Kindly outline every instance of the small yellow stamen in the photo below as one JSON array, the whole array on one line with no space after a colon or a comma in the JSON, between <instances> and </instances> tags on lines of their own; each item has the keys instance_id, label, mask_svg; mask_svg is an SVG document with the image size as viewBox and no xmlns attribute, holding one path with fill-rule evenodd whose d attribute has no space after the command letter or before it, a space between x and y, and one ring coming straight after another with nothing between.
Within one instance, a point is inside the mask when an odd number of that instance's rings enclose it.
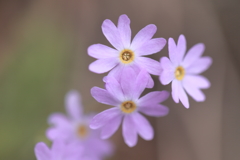
<instances>
[{"instance_id":1,"label":"small yellow stamen","mask_svg":"<svg viewBox=\"0 0 240 160\"><path fill-rule=\"evenodd\" d=\"M121 110L125 113L131 113L136 110L136 104L134 102L130 101L126 101L122 103L121 106Z\"/></svg>"},{"instance_id":2,"label":"small yellow stamen","mask_svg":"<svg viewBox=\"0 0 240 160\"><path fill-rule=\"evenodd\" d=\"M119 59L120 57L121 62L126 64L131 63L134 59L134 52L128 49L124 49L124 50L120 52Z\"/></svg>"},{"instance_id":3,"label":"small yellow stamen","mask_svg":"<svg viewBox=\"0 0 240 160\"><path fill-rule=\"evenodd\" d=\"M185 75L185 71L183 67L182 66L178 66L175 71L175 76L177 80L182 80L183 79Z\"/></svg>"},{"instance_id":4,"label":"small yellow stamen","mask_svg":"<svg viewBox=\"0 0 240 160\"><path fill-rule=\"evenodd\" d=\"M81 138L85 138L86 137L88 133L88 129L86 125L79 125L77 129L77 135Z\"/></svg>"}]
</instances>

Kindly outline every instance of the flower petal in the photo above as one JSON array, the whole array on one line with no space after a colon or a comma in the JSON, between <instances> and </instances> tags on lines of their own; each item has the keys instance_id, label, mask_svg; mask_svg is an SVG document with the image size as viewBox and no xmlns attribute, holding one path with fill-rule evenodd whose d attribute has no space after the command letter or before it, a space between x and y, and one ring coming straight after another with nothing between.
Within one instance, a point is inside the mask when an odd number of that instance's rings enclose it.
<instances>
[{"instance_id":1,"label":"flower petal","mask_svg":"<svg viewBox=\"0 0 240 160\"><path fill-rule=\"evenodd\" d=\"M93 117L93 118L90 124L90 128L92 129L96 129L100 128L108 123L110 123L108 122L114 118L114 117L121 116L121 110L120 112L119 108L115 107L108 109L100 113Z\"/></svg>"},{"instance_id":2,"label":"flower petal","mask_svg":"<svg viewBox=\"0 0 240 160\"><path fill-rule=\"evenodd\" d=\"M123 120L123 129L122 129L124 141L129 147L132 147L136 145L138 137L137 136L137 132L135 124L132 118L132 116L130 113L129 115L125 115L124 119Z\"/></svg>"},{"instance_id":3,"label":"flower petal","mask_svg":"<svg viewBox=\"0 0 240 160\"><path fill-rule=\"evenodd\" d=\"M137 75L135 71L130 67L125 67L123 71L123 75L122 73L120 83L125 97L132 97L133 87L134 84L137 77Z\"/></svg>"},{"instance_id":4,"label":"flower petal","mask_svg":"<svg viewBox=\"0 0 240 160\"><path fill-rule=\"evenodd\" d=\"M150 55L158 52L161 51L166 44L166 40L163 38L154 38L156 39L152 39L144 43L145 44L134 50L134 51L136 54L141 56L146 55Z\"/></svg>"},{"instance_id":5,"label":"flower petal","mask_svg":"<svg viewBox=\"0 0 240 160\"><path fill-rule=\"evenodd\" d=\"M65 148L66 143L65 145L64 142L62 140L58 139L59 140L54 140L52 146L51 150L52 152L52 159L56 160L59 159L59 160L64 158L64 153L66 146Z\"/></svg>"},{"instance_id":6,"label":"flower petal","mask_svg":"<svg viewBox=\"0 0 240 160\"><path fill-rule=\"evenodd\" d=\"M182 62L184 56L186 51L186 45L187 47L186 40L186 39L184 35L180 35L178 39L177 48L177 59L178 65L181 61Z\"/></svg>"},{"instance_id":7,"label":"flower petal","mask_svg":"<svg viewBox=\"0 0 240 160\"><path fill-rule=\"evenodd\" d=\"M103 33L107 39L116 49L121 50L123 49L123 46L121 37L119 32L117 28L113 23L111 20L107 19L105 20L104 21L102 25L102 29Z\"/></svg>"},{"instance_id":8,"label":"flower petal","mask_svg":"<svg viewBox=\"0 0 240 160\"><path fill-rule=\"evenodd\" d=\"M107 90L97 87L93 87L91 90L91 94L95 100L96 100L100 103L106 104L108 105L112 105L114 106L120 103L120 102L111 95Z\"/></svg>"},{"instance_id":9,"label":"flower petal","mask_svg":"<svg viewBox=\"0 0 240 160\"><path fill-rule=\"evenodd\" d=\"M126 67L123 65L118 64L118 65L111 70L108 74L107 76L112 77L114 77L117 81L121 81L120 80L122 74L122 70ZM105 80L106 77L104 77L103 81L106 82L106 78Z\"/></svg>"},{"instance_id":10,"label":"flower petal","mask_svg":"<svg viewBox=\"0 0 240 160\"><path fill-rule=\"evenodd\" d=\"M146 88L153 88L154 84L154 82L151 76L148 74L149 79L147 84ZM132 67L138 75L142 69L140 68L141 67L136 64L132 64L134 65L131 65L131 69Z\"/></svg>"},{"instance_id":11,"label":"flower petal","mask_svg":"<svg viewBox=\"0 0 240 160\"><path fill-rule=\"evenodd\" d=\"M136 129L139 134L143 139L148 140L152 140L154 136L154 131L151 125L147 119L139 113L137 112L133 114L132 113L132 118L136 126Z\"/></svg>"},{"instance_id":12,"label":"flower petal","mask_svg":"<svg viewBox=\"0 0 240 160\"><path fill-rule=\"evenodd\" d=\"M169 53L169 57L172 63L176 65L177 66L178 65L178 61L177 56L178 58L177 53L177 47L175 42L173 38L169 38L168 41L168 47Z\"/></svg>"},{"instance_id":13,"label":"flower petal","mask_svg":"<svg viewBox=\"0 0 240 160\"><path fill-rule=\"evenodd\" d=\"M46 137L51 140L59 139L64 140L68 139L69 141L69 138L73 136L72 127L71 129L69 125L68 127L65 128L53 127L46 130Z\"/></svg>"},{"instance_id":14,"label":"flower petal","mask_svg":"<svg viewBox=\"0 0 240 160\"><path fill-rule=\"evenodd\" d=\"M172 97L175 102L175 103L179 103L179 85L180 85L178 80L174 79L172 82Z\"/></svg>"},{"instance_id":15,"label":"flower petal","mask_svg":"<svg viewBox=\"0 0 240 160\"><path fill-rule=\"evenodd\" d=\"M112 57L114 58L109 58L99 59L93 62L89 65L89 70L96 73L100 73L99 74L107 72L117 65L119 63L117 59L118 58Z\"/></svg>"},{"instance_id":16,"label":"flower petal","mask_svg":"<svg viewBox=\"0 0 240 160\"><path fill-rule=\"evenodd\" d=\"M150 24L148 25L139 31L134 38L131 45L131 49L135 50L136 49L140 47L146 42L152 38L155 33L156 33L157 29L156 25L152 24Z\"/></svg>"},{"instance_id":17,"label":"flower petal","mask_svg":"<svg viewBox=\"0 0 240 160\"><path fill-rule=\"evenodd\" d=\"M146 115L155 117L159 117L167 115L169 112L169 108L161 104L152 104L148 106L142 106L138 108L140 112L144 113Z\"/></svg>"},{"instance_id":18,"label":"flower petal","mask_svg":"<svg viewBox=\"0 0 240 160\"><path fill-rule=\"evenodd\" d=\"M167 91L155 91L151 92L142 97L138 100L138 105L141 106L147 106L160 103L166 100L169 96L169 92Z\"/></svg>"},{"instance_id":19,"label":"flower petal","mask_svg":"<svg viewBox=\"0 0 240 160\"><path fill-rule=\"evenodd\" d=\"M128 48L130 47L131 35L130 20L127 15L124 14L120 16L118 22L118 26L119 34L121 35L122 41L124 48Z\"/></svg>"},{"instance_id":20,"label":"flower petal","mask_svg":"<svg viewBox=\"0 0 240 160\"><path fill-rule=\"evenodd\" d=\"M65 98L65 105L67 113L71 116L70 117L76 120L80 118L82 114L83 110L81 102L81 97L79 93L75 90L73 90L68 92Z\"/></svg>"},{"instance_id":21,"label":"flower petal","mask_svg":"<svg viewBox=\"0 0 240 160\"><path fill-rule=\"evenodd\" d=\"M147 57L138 57L136 61L137 64L141 67L145 69L147 69L145 70L151 74L156 75L160 75L162 71L162 69L161 64L157 61Z\"/></svg>"},{"instance_id":22,"label":"flower petal","mask_svg":"<svg viewBox=\"0 0 240 160\"><path fill-rule=\"evenodd\" d=\"M133 85L132 94L132 98L134 99L138 99L139 97L146 87L149 80L149 76L147 72L144 70L142 70L137 76L137 77L134 84Z\"/></svg>"},{"instance_id":23,"label":"flower petal","mask_svg":"<svg viewBox=\"0 0 240 160\"><path fill-rule=\"evenodd\" d=\"M186 91L195 101L200 102L205 101L205 96L201 90L195 86L191 84L188 84L186 80L185 82L183 79L183 86Z\"/></svg>"},{"instance_id":24,"label":"flower petal","mask_svg":"<svg viewBox=\"0 0 240 160\"><path fill-rule=\"evenodd\" d=\"M52 125L54 125L58 127L58 126L63 127L68 126L70 124L69 120L64 114L60 113L54 113L50 115L48 119L48 123Z\"/></svg>"},{"instance_id":25,"label":"flower petal","mask_svg":"<svg viewBox=\"0 0 240 160\"><path fill-rule=\"evenodd\" d=\"M51 158L51 154L49 149L45 143L41 142L40 142L36 144L34 150L37 160L50 160Z\"/></svg>"},{"instance_id":26,"label":"flower petal","mask_svg":"<svg viewBox=\"0 0 240 160\"><path fill-rule=\"evenodd\" d=\"M194 74L199 74L207 70L212 63L212 58L207 56L206 56L204 57L203 57L199 59L194 63L187 68L186 69L187 73Z\"/></svg>"},{"instance_id":27,"label":"flower petal","mask_svg":"<svg viewBox=\"0 0 240 160\"><path fill-rule=\"evenodd\" d=\"M89 47L88 48L88 55L95 58L100 59L115 57L118 57L118 51L114 49L109 47L102 44L94 44Z\"/></svg>"},{"instance_id":28,"label":"flower petal","mask_svg":"<svg viewBox=\"0 0 240 160\"><path fill-rule=\"evenodd\" d=\"M210 87L211 85L208 79L207 80L204 76L198 75L186 75L183 80L185 80L183 81L187 84L191 84L189 85L194 86L197 88L206 89Z\"/></svg>"},{"instance_id":29,"label":"flower petal","mask_svg":"<svg viewBox=\"0 0 240 160\"><path fill-rule=\"evenodd\" d=\"M115 117L111 120L110 120L111 122L106 124L106 125L102 127L101 133L101 137L102 139L106 139L110 137L116 132L120 125L122 120L122 115L118 115L120 116Z\"/></svg>"},{"instance_id":30,"label":"flower petal","mask_svg":"<svg viewBox=\"0 0 240 160\"><path fill-rule=\"evenodd\" d=\"M178 95L180 100L184 106L185 108L189 108L189 101L187 95L182 86L183 85L179 85L178 88Z\"/></svg>"},{"instance_id":31,"label":"flower petal","mask_svg":"<svg viewBox=\"0 0 240 160\"><path fill-rule=\"evenodd\" d=\"M164 85L166 85L170 83L175 77L174 76L174 68L171 61L166 57L162 57L160 61L162 62L160 63L162 67L163 70L159 78L160 82Z\"/></svg>"},{"instance_id":32,"label":"flower petal","mask_svg":"<svg viewBox=\"0 0 240 160\"><path fill-rule=\"evenodd\" d=\"M113 97L119 101L123 101L124 100L124 96L122 88L119 82L113 77L111 77L107 76L105 79L106 86L105 84L105 86L107 90L112 96Z\"/></svg>"},{"instance_id":33,"label":"flower petal","mask_svg":"<svg viewBox=\"0 0 240 160\"><path fill-rule=\"evenodd\" d=\"M193 64L200 58L203 53L205 49L205 47L203 43L199 43L195 45L187 52L187 53L182 63L182 64L184 68L188 68L191 64Z\"/></svg>"}]
</instances>

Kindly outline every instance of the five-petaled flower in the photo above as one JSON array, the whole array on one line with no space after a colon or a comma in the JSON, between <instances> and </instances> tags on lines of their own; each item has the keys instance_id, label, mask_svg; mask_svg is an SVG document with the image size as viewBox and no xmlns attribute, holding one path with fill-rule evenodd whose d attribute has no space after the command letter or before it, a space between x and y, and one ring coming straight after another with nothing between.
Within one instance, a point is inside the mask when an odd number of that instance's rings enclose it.
<instances>
[{"instance_id":1,"label":"five-petaled flower","mask_svg":"<svg viewBox=\"0 0 240 160\"><path fill-rule=\"evenodd\" d=\"M106 90L96 87L92 87L91 92L92 96L99 102L105 104L115 106L112 108L104 111L96 115L93 119L90 124L90 128L95 129L101 128L101 138L105 139L109 137L116 132L120 125L123 118L123 134L124 140L127 145L131 147L135 146L137 142L137 133L144 139L149 140L153 139L154 132L152 127L148 121L140 112L150 116L156 116L154 117L164 116L168 114L169 110L165 105L159 104L167 99L170 93L166 91L157 91L151 92L140 98L139 98L141 94L146 87L148 82L148 75L144 69L137 75L131 68L128 72L122 75L122 79L120 84L114 77L109 76L105 79L106 85Z\"/></svg>"},{"instance_id":2,"label":"five-petaled flower","mask_svg":"<svg viewBox=\"0 0 240 160\"><path fill-rule=\"evenodd\" d=\"M51 140L54 140L59 139L64 141L68 143L77 143L82 145L83 147L83 153L85 157L91 157L91 159L101 159L106 156L109 156L112 152L112 146L109 141L104 140L100 139L98 131L93 130L89 128L89 125L90 121L94 115L84 115L83 112L80 95L77 91L71 90L66 96L65 100L66 104L65 104L68 115L68 116L65 115L61 113L55 113L51 115L50 116L48 120L50 124L54 125L48 129L46 133L47 137Z\"/></svg>"},{"instance_id":3,"label":"five-petaled flower","mask_svg":"<svg viewBox=\"0 0 240 160\"><path fill-rule=\"evenodd\" d=\"M205 94L199 89L206 89L210 87L210 83L204 76L198 75L208 69L212 62L211 58L207 56L201 57L203 53L205 48L204 44L200 43L193 46L187 53L185 57L184 56L186 49L186 40L184 35L180 35L178 41L177 46L173 39L169 38L168 44L169 54L170 60L166 57L162 57L160 60L163 70L160 76L160 80L163 85L166 85L172 82L172 95L173 99L177 104L179 101L179 99L186 108L189 108L189 101L187 95L185 91L195 100L199 102L205 100Z\"/></svg>"},{"instance_id":4,"label":"five-petaled flower","mask_svg":"<svg viewBox=\"0 0 240 160\"><path fill-rule=\"evenodd\" d=\"M142 56L149 55L159 52L166 44L166 40L163 38L156 38L152 39L153 35L156 33L157 27L153 24L148 25L138 32L131 42L131 37L130 20L127 15L121 15L119 18L117 28L112 21L108 19L104 20L102 25L102 29L103 33L107 39L116 49L111 48L107 46L101 44L97 44L91 45L88 49L88 54L93 57L99 59L90 64L89 68L92 72L99 73L104 73L110 71L109 76L114 76L118 81L123 73L128 72L128 68L133 68L136 73L140 72L142 68L146 69L149 74L160 75L161 71L161 67L158 61ZM149 80L147 87L152 89L154 83L150 75Z\"/></svg>"}]
</instances>

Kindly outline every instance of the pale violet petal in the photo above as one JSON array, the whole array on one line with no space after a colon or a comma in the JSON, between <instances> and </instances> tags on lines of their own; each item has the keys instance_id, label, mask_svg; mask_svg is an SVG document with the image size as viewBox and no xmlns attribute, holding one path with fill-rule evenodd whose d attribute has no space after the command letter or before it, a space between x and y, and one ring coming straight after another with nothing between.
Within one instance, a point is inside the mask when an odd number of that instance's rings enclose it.
<instances>
[{"instance_id":1,"label":"pale violet petal","mask_svg":"<svg viewBox=\"0 0 240 160\"><path fill-rule=\"evenodd\" d=\"M142 138L146 140L152 140L154 136L154 131L151 125L147 119L139 113L137 112L133 114L132 113L132 118L135 124L136 128L137 131Z\"/></svg>"},{"instance_id":2,"label":"pale violet petal","mask_svg":"<svg viewBox=\"0 0 240 160\"><path fill-rule=\"evenodd\" d=\"M161 104L150 104L152 105L144 106L139 106L138 110L146 115L156 117L161 117L167 115L169 112L169 108Z\"/></svg>"},{"instance_id":3,"label":"pale violet petal","mask_svg":"<svg viewBox=\"0 0 240 160\"><path fill-rule=\"evenodd\" d=\"M122 113L121 112L119 109L120 108L115 107L113 108L111 108L104 111L100 113L93 117L93 118L90 124L90 128L93 129L97 129L102 127L108 123L110 123L108 122L114 118L114 117L121 116Z\"/></svg>"},{"instance_id":4,"label":"pale violet petal","mask_svg":"<svg viewBox=\"0 0 240 160\"><path fill-rule=\"evenodd\" d=\"M72 90L68 92L65 98L65 106L66 110L70 117L76 120L81 118L82 112L83 114L83 109L81 101L81 97L79 93L75 90Z\"/></svg>"},{"instance_id":5,"label":"pale violet petal","mask_svg":"<svg viewBox=\"0 0 240 160\"><path fill-rule=\"evenodd\" d=\"M155 33L156 33L157 29L156 25L152 24L150 24L148 25L139 31L134 38L131 45L131 49L135 50L136 49L140 47L146 42L152 38Z\"/></svg>"},{"instance_id":6,"label":"pale violet petal","mask_svg":"<svg viewBox=\"0 0 240 160\"><path fill-rule=\"evenodd\" d=\"M201 57L201 58L197 60L192 64L188 67L186 68L186 72L189 74L199 74L205 71L209 68L212 63L212 58L207 56L203 57Z\"/></svg>"},{"instance_id":7,"label":"pale violet petal","mask_svg":"<svg viewBox=\"0 0 240 160\"><path fill-rule=\"evenodd\" d=\"M174 79L172 82L172 97L175 102L175 103L179 103L179 85L180 85L178 80Z\"/></svg>"},{"instance_id":8,"label":"pale violet petal","mask_svg":"<svg viewBox=\"0 0 240 160\"><path fill-rule=\"evenodd\" d=\"M138 57L136 61L136 62L140 67L145 69L148 73L155 75L160 75L161 71L162 73L162 68L160 63L157 61L153 59L146 57Z\"/></svg>"},{"instance_id":9,"label":"pale violet petal","mask_svg":"<svg viewBox=\"0 0 240 160\"><path fill-rule=\"evenodd\" d=\"M119 62L117 59L117 58L114 57L112 58L99 59L93 62L89 65L89 70L91 71L99 74L107 72L116 66Z\"/></svg>"},{"instance_id":10,"label":"pale violet petal","mask_svg":"<svg viewBox=\"0 0 240 160\"><path fill-rule=\"evenodd\" d=\"M178 94L180 101L181 101L185 108L189 108L189 102L188 97L186 93L183 88L182 84L178 83L180 84L178 87Z\"/></svg>"},{"instance_id":11,"label":"pale violet petal","mask_svg":"<svg viewBox=\"0 0 240 160\"><path fill-rule=\"evenodd\" d=\"M149 55L156 53L162 50L166 43L166 40L163 38L156 38L152 39L144 43L145 44L140 47L134 50L134 54L135 53L140 56Z\"/></svg>"},{"instance_id":12,"label":"pale violet petal","mask_svg":"<svg viewBox=\"0 0 240 160\"><path fill-rule=\"evenodd\" d=\"M113 23L111 20L108 19L104 20L104 21L102 25L102 29L103 33L107 39L114 47L120 51L121 50L124 48L123 46L121 37L119 32L117 28Z\"/></svg>"},{"instance_id":13,"label":"pale violet petal","mask_svg":"<svg viewBox=\"0 0 240 160\"><path fill-rule=\"evenodd\" d=\"M51 158L51 154L50 150L45 143L41 142L37 143L34 149L37 160L50 160Z\"/></svg>"},{"instance_id":14,"label":"pale violet petal","mask_svg":"<svg viewBox=\"0 0 240 160\"><path fill-rule=\"evenodd\" d=\"M120 52L114 49L109 47L102 44L94 44L88 47L88 55L95 58L100 59L115 57L118 57L118 53Z\"/></svg>"},{"instance_id":15,"label":"pale violet petal","mask_svg":"<svg viewBox=\"0 0 240 160\"><path fill-rule=\"evenodd\" d=\"M122 41L124 48L128 48L130 47L131 35L130 20L126 14L124 14L120 16L118 20L118 26L119 34L121 35Z\"/></svg>"},{"instance_id":16,"label":"pale violet petal","mask_svg":"<svg viewBox=\"0 0 240 160\"><path fill-rule=\"evenodd\" d=\"M124 141L129 147L132 147L136 145L137 143L137 139L138 139L136 127L131 114L127 115L126 114L124 118L123 119L123 123L122 127L123 127L122 129Z\"/></svg>"},{"instance_id":17,"label":"pale violet petal","mask_svg":"<svg viewBox=\"0 0 240 160\"><path fill-rule=\"evenodd\" d=\"M184 59L183 60L182 65L184 68L188 68L189 66L193 64L200 58L203 53L205 49L205 45L203 43L199 43L195 45L187 52L187 53Z\"/></svg>"},{"instance_id":18,"label":"pale violet petal","mask_svg":"<svg viewBox=\"0 0 240 160\"><path fill-rule=\"evenodd\" d=\"M102 127L101 132L101 137L102 139L106 139L110 137L116 132L120 125L122 120L122 115L114 117L111 121L110 119L110 123L108 123L104 126Z\"/></svg>"},{"instance_id":19,"label":"pale violet petal","mask_svg":"<svg viewBox=\"0 0 240 160\"><path fill-rule=\"evenodd\" d=\"M91 94L95 100L96 100L100 103L101 103L114 106L119 104L121 102L119 101L110 94L107 90L97 87L93 87L91 90Z\"/></svg>"}]
</instances>

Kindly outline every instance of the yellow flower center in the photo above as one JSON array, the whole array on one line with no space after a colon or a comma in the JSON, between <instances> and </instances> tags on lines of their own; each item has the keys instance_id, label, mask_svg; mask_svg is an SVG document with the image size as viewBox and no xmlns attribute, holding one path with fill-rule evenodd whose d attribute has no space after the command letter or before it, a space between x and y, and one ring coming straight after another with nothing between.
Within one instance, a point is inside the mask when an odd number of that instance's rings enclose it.
<instances>
[{"instance_id":1,"label":"yellow flower center","mask_svg":"<svg viewBox=\"0 0 240 160\"><path fill-rule=\"evenodd\" d=\"M126 101L122 103L121 106L121 110L125 113L131 113L136 110L136 104L134 102L130 101Z\"/></svg>"},{"instance_id":2,"label":"yellow flower center","mask_svg":"<svg viewBox=\"0 0 240 160\"><path fill-rule=\"evenodd\" d=\"M183 67L182 66L178 66L175 71L175 76L177 80L182 80L183 79L185 75L185 71Z\"/></svg>"},{"instance_id":3,"label":"yellow flower center","mask_svg":"<svg viewBox=\"0 0 240 160\"><path fill-rule=\"evenodd\" d=\"M79 125L77 129L77 135L81 138L85 138L86 137L88 133L88 129L86 125Z\"/></svg>"},{"instance_id":4,"label":"yellow flower center","mask_svg":"<svg viewBox=\"0 0 240 160\"><path fill-rule=\"evenodd\" d=\"M125 50L121 51L119 57L122 63L126 64L131 63L134 59L134 52L133 51L128 49L123 49Z\"/></svg>"}]
</instances>

